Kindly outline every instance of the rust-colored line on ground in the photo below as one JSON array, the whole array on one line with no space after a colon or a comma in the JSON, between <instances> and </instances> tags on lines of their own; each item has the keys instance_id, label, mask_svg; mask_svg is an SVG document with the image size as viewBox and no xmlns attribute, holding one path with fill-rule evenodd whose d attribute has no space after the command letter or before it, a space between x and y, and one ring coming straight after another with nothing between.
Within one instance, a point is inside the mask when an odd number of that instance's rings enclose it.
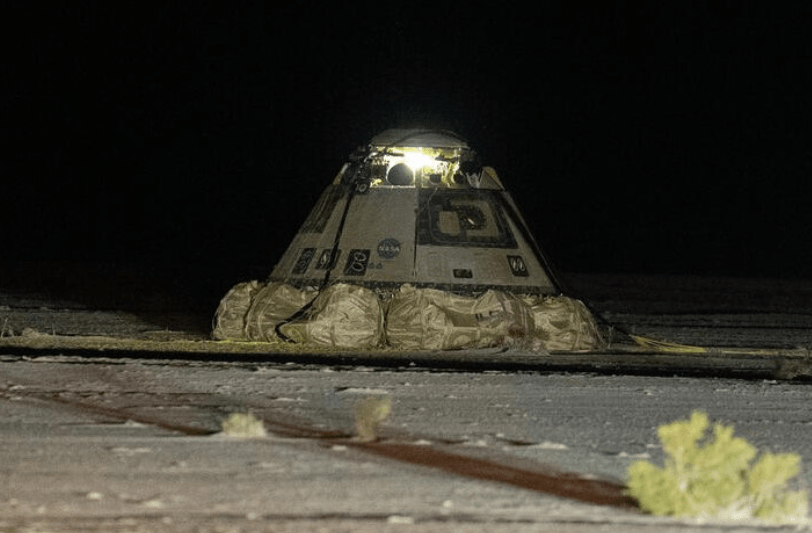
<instances>
[{"instance_id":1,"label":"rust-colored line on ground","mask_svg":"<svg viewBox=\"0 0 812 533\"><path fill-rule=\"evenodd\" d=\"M638 508L633 499L625 495L623 486L612 482L601 480L585 479L573 474L535 471L527 470L484 459L461 455L432 447L398 443L372 442L370 443L351 443L353 447L377 455L411 464L423 466L466 477L480 480L498 482L525 489L592 504L612 506L630 510Z\"/></svg>"},{"instance_id":2,"label":"rust-colored line on ground","mask_svg":"<svg viewBox=\"0 0 812 533\"><path fill-rule=\"evenodd\" d=\"M332 440L365 452L401 462L430 468L469 478L502 483L525 489L598 505L607 505L629 510L639 509L636 502L626 494L624 485L605 480L587 479L576 474L560 472L540 463L534 462L531 469L512 466L496 461L460 454L441 447L411 444L419 440L437 441L435 437L424 435L417 436L398 432L395 442L385 439L369 442L360 442L349 439L350 435L334 430L312 427L308 422L297 417L285 416L261 417L267 430L281 436L296 438Z\"/></svg>"},{"instance_id":3,"label":"rust-colored line on ground","mask_svg":"<svg viewBox=\"0 0 812 533\"><path fill-rule=\"evenodd\" d=\"M269 431L288 437L333 440L361 451L396 461L430 468L473 479L502 483L524 489L592 504L611 506L631 511L638 509L634 500L625 494L623 485L604 480L586 479L570 473L524 469L484 459L458 454L429 446L381 441L359 442L348 439L346 434L338 431L313 427L302 421L295 423L264 419L264 423ZM211 435L216 431L174 423L117 409L61 397L57 394L30 393L25 396L63 405L84 413L125 421L129 420L193 436Z\"/></svg>"},{"instance_id":4,"label":"rust-colored line on ground","mask_svg":"<svg viewBox=\"0 0 812 533\"><path fill-rule=\"evenodd\" d=\"M160 428L179 432L191 436L206 436L215 433L214 431L197 427L167 422L156 418L143 416L117 409L105 407L89 403L63 398L55 394L49 394L35 393L26 395L40 400L53 402L70 408L81 413L84 413L111 418L124 422L131 421Z\"/></svg>"}]
</instances>

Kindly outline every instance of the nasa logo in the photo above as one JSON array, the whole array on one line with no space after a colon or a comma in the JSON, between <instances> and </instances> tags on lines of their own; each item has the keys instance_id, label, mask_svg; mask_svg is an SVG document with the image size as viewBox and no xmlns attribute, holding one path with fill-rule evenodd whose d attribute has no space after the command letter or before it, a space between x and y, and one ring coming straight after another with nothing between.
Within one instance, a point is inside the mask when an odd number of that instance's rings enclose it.
<instances>
[{"instance_id":1,"label":"nasa logo","mask_svg":"<svg viewBox=\"0 0 812 533\"><path fill-rule=\"evenodd\" d=\"M388 259L392 259L399 255L401 248L400 242L393 238L386 238L378 243L377 248L377 253L381 258Z\"/></svg>"}]
</instances>

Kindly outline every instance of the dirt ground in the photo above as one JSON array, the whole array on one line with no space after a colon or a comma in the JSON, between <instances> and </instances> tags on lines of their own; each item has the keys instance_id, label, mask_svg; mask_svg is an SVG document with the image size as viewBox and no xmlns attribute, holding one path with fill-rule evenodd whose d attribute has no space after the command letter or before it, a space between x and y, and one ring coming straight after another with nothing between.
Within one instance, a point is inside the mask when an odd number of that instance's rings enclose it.
<instances>
[{"instance_id":1,"label":"dirt ground","mask_svg":"<svg viewBox=\"0 0 812 533\"><path fill-rule=\"evenodd\" d=\"M247 356L165 355L135 351L20 349L19 344L44 347L58 338L81 339L87 336L155 342L196 342L204 340L219 294L229 289L197 277L193 282L173 272L144 275L111 267L69 268L33 280L23 267L5 267L0 287L0 435L3 456L0 489L0 529L10 531L680 531L758 531L763 525L683 522L646 516L628 506L622 493L626 469L635 460L663 461L655 428L700 408L763 450L800 453L804 467L798 482L802 488L812 486L812 393L808 379L669 373L667 368L625 374L622 367L586 372L562 371L555 368L452 367L408 362L349 364L347 359ZM566 280L610 322L628 331L690 344L758 348L794 354L803 361L812 347L812 281L570 275ZM355 442L354 406L367 397L391 399L393 413L377 428L377 442ZM232 413L256 414L269 432L264 438L242 439L221 435L222 422Z\"/></svg>"}]
</instances>

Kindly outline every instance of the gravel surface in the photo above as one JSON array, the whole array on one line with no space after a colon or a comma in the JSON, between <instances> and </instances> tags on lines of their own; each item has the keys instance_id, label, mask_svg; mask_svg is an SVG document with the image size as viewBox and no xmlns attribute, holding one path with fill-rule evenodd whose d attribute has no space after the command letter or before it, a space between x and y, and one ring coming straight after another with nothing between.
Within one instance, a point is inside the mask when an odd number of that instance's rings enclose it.
<instances>
[{"instance_id":1,"label":"gravel surface","mask_svg":"<svg viewBox=\"0 0 812 533\"><path fill-rule=\"evenodd\" d=\"M636 460L663 461L655 428L700 408L764 451L799 453L805 467L799 480L801 487L812 487L812 390L810 382L572 372L435 370L393 367L187 359L20 354L0 345L0 436L3 458L0 486L0 529L15 531L618 531L757 531L765 528L752 524L701 524L654 518L609 505L596 505L527 488L382 455L382 447L399 445L516 468L526 472L573 473L579 478L622 484L629 464ZM636 332L709 345L759 345L808 349L812 344L810 283L799 281L705 280L698 278L640 278L572 275L571 282L610 320ZM137 303L120 309L33 294L0 292L0 321L4 337L41 334L118 336L145 339L205 339L204 313ZM369 396L392 398L392 413L378 428L379 441L369 448L354 445L353 405ZM241 441L218 434L222 420L234 412L251 412L266 422L268 437Z\"/></svg>"}]
</instances>

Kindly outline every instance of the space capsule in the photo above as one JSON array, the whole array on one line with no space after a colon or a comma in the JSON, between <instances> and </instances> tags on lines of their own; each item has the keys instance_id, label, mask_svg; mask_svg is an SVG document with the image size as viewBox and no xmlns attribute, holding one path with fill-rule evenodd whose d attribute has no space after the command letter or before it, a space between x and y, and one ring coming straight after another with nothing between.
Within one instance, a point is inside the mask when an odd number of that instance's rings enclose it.
<instances>
[{"instance_id":1,"label":"space capsule","mask_svg":"<svg viewBox=\"0 0 812 533\"><path fill-rule=\"evenodd\" d=\"M544 349L595 349L601 342L596 323L583 303L564 296L551 268L510 195L493 168L485 165L467 142L451 132L419 129L390 129L378 135L352 155L323 193L265 282L248 282L234 287L222 301L215 317L214 337L218 339L280 341L347 347L389 347L409 349L447 349L486 346L519 339Z\"/></svg>"}]
</instances>

